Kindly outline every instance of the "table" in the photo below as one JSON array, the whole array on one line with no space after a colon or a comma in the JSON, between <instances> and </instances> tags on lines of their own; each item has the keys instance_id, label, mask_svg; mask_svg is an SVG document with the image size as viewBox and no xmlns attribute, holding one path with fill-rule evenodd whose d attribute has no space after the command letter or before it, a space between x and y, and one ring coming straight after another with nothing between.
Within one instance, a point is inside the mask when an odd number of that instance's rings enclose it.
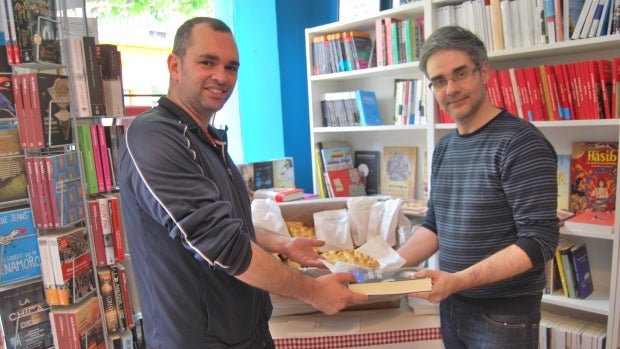
<instances>
[{"instance_id":1,"label":"table","mask_svg":"<svg viewBox=\"0 0 620 349\"><path fill-rule=\"evenodd\" d=\"M378 349L425 348L443 348L438 315L417 315L407 306L406 299L399 308L367 310L345 311L330 316L320 313L281 316L272 318L270 322L270 328L277 349L326 349L349 348L367 349L374 348Z\"/></svg>"}]
</instances>

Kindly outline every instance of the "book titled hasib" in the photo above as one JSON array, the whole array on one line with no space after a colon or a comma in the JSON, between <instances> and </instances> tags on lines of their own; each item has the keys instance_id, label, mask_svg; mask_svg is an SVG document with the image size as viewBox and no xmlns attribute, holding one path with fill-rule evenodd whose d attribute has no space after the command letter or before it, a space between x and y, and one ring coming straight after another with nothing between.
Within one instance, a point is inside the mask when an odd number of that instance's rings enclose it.
<instances>
[{"instance_id":1,"label":"book titled hasib","mask_svg":"<svg viewBox=\"0 0 620 349\"><path fill-rule=\"evenodd\" d=\"M418 278L414 276L419 269L415 267L405 267L392 270L368 269L357 269L349 271L355 276L357 283L349 284L349 288L353 291L369 295L410 294L408 293L431 291L431 278Z\"/></svg>"}]
</instances>

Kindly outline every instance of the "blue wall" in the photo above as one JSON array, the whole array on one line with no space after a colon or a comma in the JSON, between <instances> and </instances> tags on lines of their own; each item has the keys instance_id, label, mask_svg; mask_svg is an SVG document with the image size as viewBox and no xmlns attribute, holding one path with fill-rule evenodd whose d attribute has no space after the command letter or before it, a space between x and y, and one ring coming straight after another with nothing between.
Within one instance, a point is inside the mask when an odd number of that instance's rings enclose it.
<instances>
[{"instance_id":1,"label":"blue wall","mask_svg":"<svg viewBox=\"0 0 620 349\"><path fill-rule=\"evenodd\" d=\"M305 54L305 28L312 27L336 21L338 17L338 0L233 0L232 12L234 29L240 52L241 67L238 81L239 105L241 116L241 135L243 144L244 162L252 162L292 155L295 161L296 184L310 193L312 189L312 168L306 71Z\"/></svg>"}]
</instances>

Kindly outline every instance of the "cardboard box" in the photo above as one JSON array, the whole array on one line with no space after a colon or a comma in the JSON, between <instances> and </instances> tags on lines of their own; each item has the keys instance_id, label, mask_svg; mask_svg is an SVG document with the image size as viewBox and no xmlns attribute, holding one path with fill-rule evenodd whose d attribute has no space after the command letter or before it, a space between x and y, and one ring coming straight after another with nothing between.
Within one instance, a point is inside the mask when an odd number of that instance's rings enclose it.
<instances>
[{"instance_id":1,"label":"cardboard box","mask_svg":"<svg viewBox=\"0 0 620 349\"><path fill-rule=\"evenodd\" d=\"M347 207L347 197L339 197L337 198L302 200L280 203L278 205L285 221L299 221L308 226L314 226L313 213L322 211L342 209ZM310 305L301 301L292 298L271 294L272 303L274 308L272 316L280 316L297 314L314 313L319 311ZM368 303L347 307L344 311L362 310L392 308L399 308L402 296L393 295L391 296L383 296L372 298ZM299 271L313 277L318 277L330 272L328 269L304 268Z\"/></svg>"}]
</instances>

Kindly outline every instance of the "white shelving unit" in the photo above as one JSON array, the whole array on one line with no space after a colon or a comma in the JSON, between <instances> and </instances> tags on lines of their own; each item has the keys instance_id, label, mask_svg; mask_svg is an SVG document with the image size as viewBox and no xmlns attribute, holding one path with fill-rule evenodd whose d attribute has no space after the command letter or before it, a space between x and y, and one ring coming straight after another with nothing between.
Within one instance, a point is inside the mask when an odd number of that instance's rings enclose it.
<instances>
[{"instance_id":1,"label":"white shelving unit","mask_svg":"<svg viewBox=\"0 0 620 349\"><path fill-rule=\"evenodd\" d=\"M347 140L355 150L382 150L384 146L411 145L419 147L415 197L423 197L424 157L431 159L434 146L438 139L454 128L454 124L435 124L432 94L426 94L426 125L392 126L393 106L393 85L395 79L405 79L424 78L417 62L407 63L325 75L312 75L312 54L311 39L316 36L349 30L367 31L374 37L375 20L384 17L413 18L423 14L426 36L436 27L436 12L439 7L463 2L452 0L422 0L365 17L306 29L306 50L312 150L320 141ZM576 242L586 241L594 282L595 292L586 299L571 299L558 294L544 295L543 306L566 315L582 318L588 318L607 323L607 348L618 348L620 327L619 262L619 250L620 218L616 217L615 234L609 235L582 233L564 229L560 231ZM608 59L620 56L620 34L493 52L489 53L490 68L496 70L551 64L567 63L601 58ZM324 93L353 90L364 89L375 91L385 126L323 127L320 101ZM553 144L558 154L570 154L573 141L601 141L620 140L620 119L608 120L552 121L534 123ZM314 191L319 192L319 181L313 160L313 175ZM620 198L620 189L615 195Z\"/></svg>"}]
</instances>

